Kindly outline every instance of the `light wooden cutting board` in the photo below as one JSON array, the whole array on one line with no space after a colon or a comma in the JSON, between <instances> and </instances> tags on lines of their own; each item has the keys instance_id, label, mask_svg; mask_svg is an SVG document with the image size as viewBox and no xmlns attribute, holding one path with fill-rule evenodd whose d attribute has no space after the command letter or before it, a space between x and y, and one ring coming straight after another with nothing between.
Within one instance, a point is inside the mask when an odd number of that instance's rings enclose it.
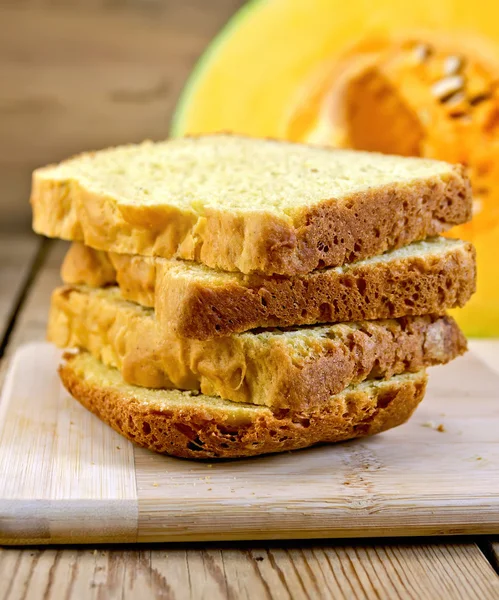
<instances>
[{"instance_id":1,"label":"light wooden cutting board","mask_svg":"<svg viewBox=\"0 0 499 600\"><path fill-rule=\"evenodd\" d=\"M499 533L499 341L472 344L473 351L448 366L432 369L426 399L408 424L373 438L278 455L228 462L201 463L161 456L133 446L72 400L60 384L55 371L61 353L48 344L37 343L22 347L12 360L0 406L0 544L218 540Z\"/></svg>"}]
</instances>

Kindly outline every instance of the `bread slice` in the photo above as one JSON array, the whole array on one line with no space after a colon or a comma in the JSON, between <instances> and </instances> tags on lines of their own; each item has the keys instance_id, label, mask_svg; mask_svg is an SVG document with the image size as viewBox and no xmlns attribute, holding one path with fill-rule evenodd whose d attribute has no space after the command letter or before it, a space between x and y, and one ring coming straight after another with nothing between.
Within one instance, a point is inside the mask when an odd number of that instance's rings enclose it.
<instances>
[{"instance_id":1,"label":"bread slice","mask_svg":"<svg viewBox=\"0 0 499 600\"><path fill-rule=\"evenodd\" d=\"M251 276L212 270L194 263L100 252L79 244L73 244L65 258L61 275L66 283L102 286L119 282L123 297L146 306L154 306L159 324L163 332L189 338L208 339L260 327L282 327L315 323L387 318L435 313L441 313L446 309L464 305L475 290L475 252L471 243L437 237L396 250L377 257L342 267L325 269L294 278Z\"/></svg>"},{"instance_id":2,"label":"bread slice","mask_svg":"<svg viewBox=\"0 0 499 600\"><path fill-rule=\"evenodd\" d=\"M466 351L466 340L452 317L427 316L308 327L296 329L249 332L207 341L190 340L160 334L152 311L121 299L118 288L101 289L62 287L53 292L47 337L61 348L76 347L89 351L105 364L119 369L125 381L142 387L189 389L235 401L298 411L310 409L327 401L330 396L366 379L385 378L408 371L414 372L428 366L445 363Z\"/></svg>"},{"instance_id":3,"label":"bread slice","mask_svg":"<svg viewBox=\"0 0 499 600\"><path fill-rule=\"evenodd\" d=\"M404 423L410 416L423 398L427 379L424 371L396 376L386 381L374 381L351 387L312 410L301 413L291 413L282 409L274 411L267 407L236 403L195 393L172 390L153 390L131 386L123 381L118 371L105 366L86 352L68 357L60 370L60 376L66 388L78 401L121 434L139 445L155 451L181 457L201 459L216 458L233 458L293 450L325 442L335 442L378 433Z\"/></svg>"},{"instance_id":4,"label":"bread slice","mask_svg":"<svg viewBox=\"0 0 499 600\"><path fill-rule=\"evenodd\" d=\"M290 143L225 135L210 136L126 146L83 155L34 172L31 198L34 230L48 236L84 242L93 248L124 253L190 259L221 270L251 273L297 275L327 266L337 266L366 258L439 233L472 218L470 184L461 167L437 161L344 150L335 150Z\"/></svg>"}]
</instances>

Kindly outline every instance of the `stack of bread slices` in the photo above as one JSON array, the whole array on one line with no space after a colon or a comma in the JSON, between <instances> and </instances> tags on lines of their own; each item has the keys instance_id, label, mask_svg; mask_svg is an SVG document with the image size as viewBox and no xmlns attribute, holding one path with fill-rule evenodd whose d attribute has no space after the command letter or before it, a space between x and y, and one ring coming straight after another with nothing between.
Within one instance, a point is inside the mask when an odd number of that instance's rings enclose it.
<instances>
[{"instance_id":1,"label":"stack of bread slices","mask_svg":"<svg viewBox=\"0 0 499 600\"><path fill-rule=\"evenodd\" d=\"M438 235L471 217L470 185L461 167L435 161L315 147L221 134L155 143L149 142L90 153L35 171L31 198L36 232L73 241L62 268L63 287L54 290L47 336L58 346L78 350L66 354L59 373L65 386L77 400L130 440L155 451L191 458L237 457L284 451L374 434L406 422L425 394L426 367L446 363L466 350L466 339L446 310L466 303L475 288L475 258L472 244Z\"/></svg>"}]
</instances>

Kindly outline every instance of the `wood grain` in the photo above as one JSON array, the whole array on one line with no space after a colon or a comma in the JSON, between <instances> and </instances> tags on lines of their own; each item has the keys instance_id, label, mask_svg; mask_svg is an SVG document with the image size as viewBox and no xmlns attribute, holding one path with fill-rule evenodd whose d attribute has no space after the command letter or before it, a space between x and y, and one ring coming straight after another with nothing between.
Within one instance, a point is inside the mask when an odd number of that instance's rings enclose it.
<instances>
[{"instance_id":1,"label":"wood grain","mask_svg":"<svg viewBox=\"0 0 499 600\"><path fill-rule=\"evenodd\" d=\"M159 549L77 549L57 550L53 549L26 551L11 549L0 550L0 579L3 583L3 600L78 598L98 599L165 598L172 600L215 600L272 599L279 600L366 599L377 598L431 600L436 598L476 600L493 600L499 595L499 579L475 544L467 543L456 544L451 547L443 544L389 544L373 547L361 545L335 546L337 545L311 544L252 547L185 547L169 546Z\"/></svg>"},{"instance_id":2,"label":"wood grain","mask_svg":"<svg viewBox=\"0 0 499 600\"><path fill-rule=\"evenodd\" d=\"M60 359L60 352L46 344L31 344L24 346L15 357L5 382L0 409L0 423L6 414L11 415L10 426L0 430L0 542L37 543L61 538L75 542L136 541L137 523L137 503L133 449L130 444L122 444L120 436L84 411L63 392L54 370L31 371L26 367L38 361L41 349L46 359L50 354L54 366Z\"/></svg>"},{"instance_id":3,"label":"wood grain","mask_svg":"<svg viewBox=\"0 0 499 600\"><path fill-rule=\"evenodd\" d=\"M473 340L471 345L474 350L488 365L492 369L499 374L499 360L495 360L489 351L492 344L494 344L494 340ZM499 539L494 539L490 544L490 556L494 567L497 573L499 573Z\"/></svg>"},{"instance_id":4,"label":"wood grain","mask_svg":"<svg viewBox=\"0 0 499 600\"><path fill-rule=\"evenodd\" d=\"M18 236L5 234L0 237L0 342L2 341L17 304L32 263L42 240L33 234Z\"/></svg>"},{"instance_id":5,"label":"wood grain","mask_svg":"<svg viewBox=\"0 0 499 600\"><path fill-rule=\"evenodd\" d=\"M402 536L499 532L499 376L471 353L442 368L435 370L425 402L408 424L379 436L297 452L237 461L195 462L161 456L133 446L78 405L63 390L56 373L60 353L48 343L31 343L18 349L3 391L0 414L0 539L4 544L127 541L185 541ZM498 357L498 342L489 349Z\"/></svg>"},{"instance_id":6,"label":"wood grain","mask_svg":"<svg viewBox=\"0 0 499 600\"><path fill-rule=\"evenodd\" d=\"M51 0L0 0L0 5L10 9L1 11L0 68L3 77L0 89L0 217L0 228L8 229L12 223L29 225L29 209L26 203L30 169L90 145L94 147L121 140L121 129L129 140L163 136L174 97L205 41L233 9L238 2L206 0L176 4L181 10L171 11L172 3L165 0L73 0L62 3ZM359 546L289 546L284 544L262 549L202 546L129 549L0 549L0 599L27 598L67 599L100 598L189 598L212 598L254 598L253 590L261 591L261 598L305 597L295 577L287 587L284 572L315 577L321 590L317 598L498 598L497 579L476 544L424 544L420 541L414 544ZM21 342L43 338L50 291L59 281L57 261L63 257L63 245L58 242L31 290L7 349L8 356ZM194 28L195 47L185 48L174 66L168 52L162 52L164 67L158 65L162 59L138 52L144 76L127 49L150 37L153 49L174 39L172 30L178 30L181 37L186 28ZM92 30L98 26L104 10L116 20L116 35L108 47L99 50L100 70L91 49ZM105 100L112 113L100 112L94 101L110 91L131 93L114 95L115 101ZM164 95L164 88L153 87L163 77L163 67L171 76L168 99L154 98L154 94ZM66 13L74 28L65 38L58 25ZM0 292L11 307L12 292L1 285ZM219 575L212 575L212 563L223 566L221 585ZM78 122L80 115L96 137L84 132ZM0 271L10 255L1 250ZM161 26L149 28L149 22L161 18ZM86 103L76 97L90 90ZM28 86L24 73L35 73ZM73 31L80 17L82 32ZM128 38L118 39L119 33L130 31ZM83 84L75 83L80 68ZM87 66L78 64L89 54ZM18 20L26 18L25 25L17 27ZM133 23L138 12L144 20ZM308 565L298 557L306 553ZM106 87L105 78L109 76L112 84ZM499 542L494 547L499 557ZM17 65L25 63L17 74ZM2 316L0 328L6 324Z\"/></svg>"},{"instance_id":7,"label":"wood grain","mask_svg":"<svg viewBox=\"0 0 499 600\"><path fill-rule=\"evenodd\" d=\"M38 269L32 273L32 279L24 297L19 313L16 317L4 356L0 362L0 389L4 380L9 362L15 351L21 344L39 340L45 340L47 319L51 293L54 288L61 283L59 272L61 263L68 246L67 242L55 241L49 243L38 265Z\"/></svg>"},{"instance_id":8,"label":"wood grain","mask_svg":"<svg viewBox=\"0 0 499 600\"><path fill-rule=\"evenodd\" d=\"M223 24L242 2L235 0L193 0L186 2L171 0L141 1L74 0L70 2L34 1L0 2L0 21L2 28L0 39L0 70L2 77L0 97L0 228L6 229L13 224L28 226L30 217L28 202L31 172L35 167L59 160L77 152L150 138L159 139L167 136L171 113L184 83L198 56Z\"/></svg>"},{"instance_id":9,"label":"wood grain","mask_svg":"<svg viewBox=\"0 0 499 600\"><path fill-rule=\"evenodd\" d=\"M50 244L39 270L34 276L31 287L28 291L20 313L17 319L6 353L6 357L12 355L16 348L25 343L40 340L45 340L47 319L50 302L50 298L52 291L56 286L62 284L59 273L61 263L68 246L67 242L55 241Z\"/></svg>"}]
</instances>

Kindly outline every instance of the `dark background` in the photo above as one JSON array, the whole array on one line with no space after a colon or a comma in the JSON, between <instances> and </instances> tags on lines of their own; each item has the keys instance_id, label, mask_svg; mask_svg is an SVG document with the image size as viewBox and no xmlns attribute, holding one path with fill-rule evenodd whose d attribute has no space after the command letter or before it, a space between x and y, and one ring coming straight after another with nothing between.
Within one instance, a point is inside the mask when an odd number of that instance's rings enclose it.
<instances>
[{"instance_id":1,"label":"dark background","mask_svg":"<svg viewBox=\"0 0 499 600\"><path fill-rule=\"evenodd\" d=\"M34 168L63 159L77 152L146 139L160 139L167 136L171 114L186 78L205 47L227 20L245 1L237 0L0 0L0 231L26 231L30 226L29 194L31 173Z\"/></svg>"}]
</instances>

